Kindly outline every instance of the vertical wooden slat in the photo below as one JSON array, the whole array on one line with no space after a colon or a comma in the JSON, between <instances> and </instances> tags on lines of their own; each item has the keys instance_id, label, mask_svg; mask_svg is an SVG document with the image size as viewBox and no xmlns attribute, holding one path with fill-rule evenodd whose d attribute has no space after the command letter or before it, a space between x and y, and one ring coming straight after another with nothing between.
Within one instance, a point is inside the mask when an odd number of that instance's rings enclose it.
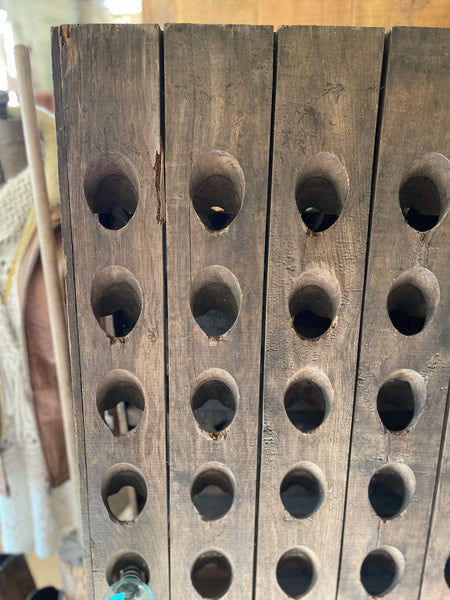
<instances>
[{"instance_id":1,"label":"vertical wooden slat","mask_svg":"<svg viewBox=\"0 0 450 600\"><path fill-rule=\"evenodd\" d=\"M257 564L256 599L284 599L288 591L291 597L299 597L311 587L308 598L333 598L336 590L351 422L367 236L373 151L383 48L383 31L375 29L362 30L346 28L282 27L278 33L278 48L266 321L263 435ZM320 497L321 491L313 486L323 484L323 502L313 515L303 518L294 517L284 508L280 495L283 478L297 465L299 477L287 482L287 502L294 500L296 516L307 514L308 497ZM313 208L322 208L324 214L338 213L339 202L343 209L336 222L328 229ZM314 402L321 399L329 402L329 415L324 414L321 425L320 406L314 414ZM285 408L285 398L292 417L298 419L300 430L290 421ZM309 227L304 222L296 203L296 188L298 201ZM292 550L293 556L286 555L277 574L277 562ZM327 291L330 302L325 301L318 288ZM328 315L329 304L335 304L336 312ZM307 582L314 569L317 580ZM307 331L316 322L317 331Z\"/></svg>"},{"instance_id":2,"label":"vertical wooden slat","mask_svg":"<svg viewBox=\"0 0 450 600\"><path fill-rule=\"evenodd\" d=\"M172 598L200 597L192 587L191 570L196 558L211 549L226 556L232 570L232 584L224 597L231 600L251 599L252 595L254 526L257 463L262 305L273 66L273 31L268 27L169 25L164 34L166 140L167 256L168 280L170 503L171 575ZM216 520L203 520L191 500L191 487L195 477L208 463L213 470L222 464L234 482L233 505L226 515ZM190 396L202 382L222 380L234 395L237 409L233 420L202 431L193 413ZM232 289L240 306L237 320L225 335L211 331L208 336L194 319L190 303L202 314L209 308L221 308L228 316L232 315L234 300L227 301L227 290ZM215 204L227 214L233 213L233 200L243 195L242 206L226 229L212 231L201 221L190 198L190 186L193 197L213 213ZM221 564L209 566L214 590L202 597L216 597ZM220 389L220 383L208 390L212 399ZM193 407L198 411L205 400L205 395ZM207 567L197 577L206 576Z\"/></svg>"},{"instance_id":3,"label":"vertical wooden slat","mask_svg":"<svg viewBox=\"0 0 450 600\"><path fill-rule=\"evenodd\" d=\"M448 270L449 221L447 217L450 175L449 165L448 102L450 91L450 34L449 30L393 28L389 41L371 234L352 443L339 598L369 598L361 582L361 572L370 590L383 588L382 575L401 580L388 594L393 599L418 598L438 461L448 381L448 325L449 319ZM371 556L360 571L367 554L383 546L391 547ZM376 471L388 464L388 468L371 480Z\"/></svg>"},{"instance_id":4,"label":"vertical wooden slat","mask_svg":"<svg viewBox=\"0 0 450 600\"><path fill-rule=\"evenodd\" d=\"M54 38L57 51L55 74L62 187L62 200L69 265L68 291L72 340L72 362L74 366L76 405L83 415L83 424L77 414L80 466L87 471L81 490L90 539L86 555L86 567L93 572L93 598L101 598L107 589L105 571L112 566L112 557L124 550L138 552L148 564L154 597L166 597L168 588L168 565L164 361L164 331L162 229L158 219L159 212L154 165L160 149L160 97L159 62L160 32L156 26L121 27L105 25L60 27ZM104 379L114 369L128 370L128 379L136 377L144 395L145 409L137 427L126 436L115 437L104 422L97 406L99 391L116 393L122 372ZM103 491L106 497L125 485L137 485L140 498L147 496L145 506L135 521L122 525L110 518L102 497L102 488L108 468L127 462L139 470L145 481L144 486L124 466L117 468L116 477ZM133 189L138 194L138 203L134 215L124 228L112 229L103 226L88 207L87 196L94 203L119 204L126 198L134 197ZM130 311L137 317L140 299L142 307L136 324L126 337L118 330L108 336L97 321L121 309L126 321ZM128 220L127 211L118 210L112 218ZM105 207L93 206L95 212L109 212ZM91 303L96 301L96 317Z\"/></svg>"}]
</instances>

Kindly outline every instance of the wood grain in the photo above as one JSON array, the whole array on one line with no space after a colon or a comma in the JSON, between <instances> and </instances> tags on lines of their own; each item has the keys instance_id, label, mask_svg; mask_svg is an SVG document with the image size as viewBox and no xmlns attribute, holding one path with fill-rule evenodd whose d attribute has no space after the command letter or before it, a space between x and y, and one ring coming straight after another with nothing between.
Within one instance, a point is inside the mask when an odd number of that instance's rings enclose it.
<instances>
[{"instance_id":1,"label":"wood grain","mask_svg":"<svg viewBox=\"0 0 450 600\"><path fill-rule=\"evenodd\" d=\"M230 600L250 599L252 594L254 528L257 465L262 304L273 68L273 29L263 27L170 25L164 33L165 81L167 236L169 375L170 516L171 528L171 598L198 597L190 581L191 566L198 555L209 549L216 549L228 557L233 573L232 585L225 597ZM198 173L199 158L214 150L229 153L238 161L245 179L245 193L241 210L228 227L220 231L209 231L195 212L189 193L191 174ZM239 316L233 327L224 336L208 337L195 321L190 306L190 296L201 272L214 264L229 269L239 282L242 294ZM233 423L218 434L203 432L194 418L190 403L192 386L198 377L211 368L224 370L235 380L238 390L237 409ZM203 521L191 501L190 490L196 470L210 462L222 464L233 473L235 481L234 502L229 512L220 520ZM225 172L224 179L232 177L232 171ZM225 168L233 160L225 157Z\"/></svg>"},{"instance_id":2,"label":"wood grain","mask_svg":"<svg viewBox=\"0 0 450 600\"><path fill-rule=\"evenodd\" d=\"M448 30L395 28L390 35L377 169L360 353L360 362L355 408L339 593L342 598L369 598L360 581L360 568L367 553L385 544L395 547L404 555L405 567L401 580L388 596L393 599L418 598L429 524L447 393L449 352L448 335L449 309L448 286L448 249L449 221L446 215L450 172L445 158L434 155L440 166L436 169L434 183L439 186L443 209L440 223L428 231L418 231L406 223L399 205L399 191L404 181L416 173L414 165L423 169L430 152L449 156L448 117L450 35ZM424 273L424 267L433 273L440 288L440 300L429 295L430 314L422 332L404 336L392 325L387 308L388 298L392 285L400 275ZM426 397L423 410L414 425L396 433L389 432L380 420L377 409L377 397L381 386L395 371L404 369L414 370L426 382ZM372 509L368 496L368 487L373 473L388 462L406 465L413 471L416 482L411 503L398 518L383 520ZM413 289L406 287L403 300L407 302ZM422 201L425 206L431 196L425 195Z\"/></svg>"},{"instance_id":3,"label":"wood grain","mask_svg":"<svg viewBox=\"0 0 450 600\"><path fill-rule=\"evenodd\" d=\"M153 167L160 145L159 29L154 26L121 27L105 25L63 27L54 32L56 87L60 155L65 235L69 266L68 291L78 429L79 459L83 475L81 491L88 534L86 556L90 598L101 598L106 590L105 571L114 554L126 548L140 553L150 568L151 586L156 597L166 597L168 588L168 537L167 512L164 361L164 331L162 229L157 219L158 206ZM140 318L128 337L114 343L99 326L93 313L91 298L93 282L100 271L113 265L129 269L142 289L143 305ZM92 177L101 176L105 164L97 159L105 156L119 164L123 156L131 163L139 198L136 212L125 228L114 230L103 227L89 209L83 185L86 173L91 172ZM137 428L124 437L114 437L97 410L96 399L97 386L110 371L117 368L126 369L138 378L144 391L145 411ZM122 525L111 520L102 498L102 484L106 471L117 463L130 463L140 469L146 482L148 500L137 521ZM115 292L110 288L106 300Z\"/></svg>"},{"instance_id":4,"label":"wood grain","mask_svg":"<svg viewBox=\"0 0 450 600\"><path fill-rule=\"evenodd\" d=\"M261 467L256 598L285 599L286 595L278 585L276 571L278 561L285 552L301 546L314 553L317 561L317 580L307 597L320 599L335 597L345 493L345 481L352 415L352 403L357 354L369 210L373 144L375 132L383 47L383 31L374 29L363 31L349 28L283 27L278 31L278 45L271 209L268 266L264 387L264 425ZM317 339L304 339L294 331L289 310L290 296L300 276L311 275L310 285L320 284L324 271L337 284L339 297L336 319L328 332ZM329 378L330 411L322 425L306 433L298 430L289 420L284 405L284 396L291 378L304 369L319 371L321 379ZM297 180L307 169L311 177L323 175L338 188L341 184L342 213L332 227L320 233L308 231L297 208L295 195ZM325 497L319 509L308 518L294 518L284 508L280 498L280 488L283 478L297 464L306 460L322 470L325 482Z\"/></svg>"}]
</instances>

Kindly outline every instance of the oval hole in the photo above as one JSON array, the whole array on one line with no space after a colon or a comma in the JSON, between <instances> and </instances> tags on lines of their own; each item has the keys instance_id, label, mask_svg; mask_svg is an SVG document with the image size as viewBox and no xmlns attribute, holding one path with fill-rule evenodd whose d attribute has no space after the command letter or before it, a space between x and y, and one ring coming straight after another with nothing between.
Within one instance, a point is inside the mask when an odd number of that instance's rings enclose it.
<instances>
[{"instance_id":1,"label":"oval hole","mask_svg":"<svg viewBox=\"0 0 450 600\"><path fill-rule=\"evenodd\" d=\"M139 185L137 175L132 163L124 156L114 153L106 153L96 157L90 162L86 171L84 182L84 190L87 203L92 213L98 216L99 221L106 229L117 230L125 226L135 213L137 207L139 194L138 195Z\"/></svg>"},{"instance_id":2,"label":"oval hole","mask_svg":"<svg viewBox=\"0 0 450 600\"><path fill-rule=\"evenodd\" d=\"M418 176L407 180L401 187L399 193L399 200L402 213L407 223L413 228L421 232L430 230L437 225L441 215L441 202L438 190L433 182L428 177Z\"/></svg>"},{"instance_id":3,"label":"oval hole","mask_svg":"<svg viewBox=\"0 0 450 600\"><path fill-rule=\"evenodd\" d=\"M127 269L117 266L111 266L102 270L96 275L92 285L91 294L91 304L93 312L100 326L105 332L109 339L125 337L131 332L139 318L142 308L142 291L136 279Z\"/></svg>"},{"instance_id":4,"label":"oval hole","mask_svg":"<svg viewBox=\"0 0 450 600\"><path fill-rule=\"evenodd\" d=\"M237 409L238 393L238 388L233 378L226 372L220 369L209 369L200 375L194 384L191 396L191 407L195 418L201 429L211 434L212 439L219 439L214 435L229 428L234 418Z\"/></svg>"},{"instance_id":5,"label":"oval hole","mask_svg":"<svg viewBox=\"0 0 450 600\"><path fill-rule=\"evenodd\" d=\"M403 556L398 549L388 546L384 546L369 553L365 558L362 564L360 572L361 582L367 592L373 596L384 596L394 589L399 582L403 574L404 568L404 560Z\"/></svg>"},{"instance_id":6,"label":"oval hole","mask_svg":"<svg viewBox=\"0 0 450 600\"><path fill-rule=\"evenodd\" d=\"M307 339L317 339L323 336L331 327L335 321L337 310L340 300L339 284L329 272L322 269L312 269L299 277L290 296L289 307L293 328L300 337Z\"/></svg>"},{"instance_id":7,"label":"oval hole","mask_svg":"<svg viewBox=\"0 0 450 600\"><path fill-rule=\"evenodd\" d=\"M341 214L344 202L348 193L348 177L342 164L336 156L326 152L322 152L308 159L297 181L295 193L297 208L308 230L317 233L325 231L335 223Z\"/></svg>"},{"instance_id":8,"label":"oval hole","mask_svg":"<svg viewBox=\"0 0 450 600\"><path fill-rule=\"evenodd\" d=\"M317 561L310 551L305 548L297 548L288 551L279 559L276 570L276 575L278 584L285 594L291 598L300 598L308 593L314 586L317 579L317 569L316 565Z\"/></svg>"},{"instance_id":9,"label":"oval hole","mask_svg":"<svg viewBox=\"0 0 450 600\"><path fill-rule=\"evenodd\" d=\"M129 550L123 550L113 556L108 563L105 574L108 585L110 586L118 581L122 578L125 569L133 568L139 574L141 579L144 583L149 584L150 580L150 573L148 565L144 558L137 552Z\"/></svg>"},{"instance_id":10,"label":"oval hole","mask_svg":"<svg viewBox=\"0 0 450 600\"><path fill-rule=\"evenodd\" d=\"M374 473L369 484L369 500L373 509L380 518L387 520L395 518L401 514L408 506L414 494L415 488L415 476L411 469L406 465L402 463L391 463L384 466Z\"/></svg>"},{"instance_id":11,"label":"oval hole","mask_svg":"<svg viewBox=\"0 0 450 600\"><path fill-rule=\"evenodd\" d=\"M303 462L290 471L284 478L280 487L280 497L285 508L293 518L302 519L307 518L316 512L322 503L325 496L325 479L321 469L312 463Z\"/></svg>"},{"instance_id":12,"label":"oval hole","mask_svg":"<svg viewBox=\"0 0 450 600\"><path fill-rule=\"evenodd\" d=\"M450 590L450 556L449 556L446 562L444 572L445 580L448 587Z\"/></svg>"},{"instance_id":13,"label":"oval hole","mask_svg":"<svg viewBox=\"0 0 450 600\"><path fill-rule=\"evenodd\" d=\"M208 599L215 600L225 595L231 586L232 578L232 571L231 566L227 558L221 553L217 551L210 551L203 554L197 558L191 570L191 579L193 586L200 596Z\"/></svg>"},{"instance_id":14,"label":"oval hole","mask_svg":"<svg viewBox=\"0 0 450 600\"><path fill-rule=\"evenodd\" d=\"M194 282L191 290L190 301L192 313L198 325L209 337L219 337L225 334L234 324L239 314L241 303L242 293L237 279L229 270L222 266L214 265L203 270Z\"/></svg>"},{"instance_id":15,"label":"oval hole","mask_svg":"<svg viewBox=\"0 0 450 600\"><path fill-rule=\"evenodd\" d=\"M97 389L96 399L98 411L103 420L115 436L121 436L127 434L136 427L142 416L145 405L144 393L141 385L138 379L128 371L120 369L116 369L107 374L105 378L102 380Z\"/></svg>"},{"instance_id":16,"label":"oval hole","mask_svg":"<svg viewBox=\"0 0 450 600\"><path fill-rule=\"evenodd\" d=\"M284 398L284 404L287 416L293 425L300 431L306 433L311 432L318 428L324 421L329 413L333 394L333 390L328 378L325 374L317 370L309 369L305 369L296 374L287 387Z\"/></svg>"},{"instance_id":17,"label":"oval hole","mask_svg":"<svg viewBox=\"0 0 450 600\"><path fill-rule=\"evenodd\" d=\"M191 499L198 512L204 521L208 521L220 519L227 514L233 504L234 496L234 485L231 477L224 468L208 467L200 472L194 479L191 489Z\"/></svg>"},{"instance_id":18,"label":"oval hole","mask_svg":"<svg viewBox=\"0 0 450 600\"><path fill-rule=\"evenodd\" d=\"M380 388L377 397L377 409L381 420L386 429L395 432L403 431L411 426L418 418L423 408L426 397L426 389L424 379L414 371L405 369L397 371L389 376Z\"/></svg>"},{"instance_id":19,"label":"oval hole","mask_svg":"<svg viewBox=\"0 0 450 600\"><path fill-rule=\"evenodd\" d=\"M147 487L143 474L135 467L126 463L119 463L110 468L104 477L102 484L102 497L111 519L116 522L123 523L127 523L135 521L138 516L142 511L146 503L147 497Z\"/></svg>"},{"instance_id":20,"label":"oval hole","mask_svg":"<svg viewBox=\"0 0 450 600\"><path fill-rule=\"evenodd\" d=\"M191 177L190 186L190 195L195 211L206 228L212 231L220 231L228 227L240 211L244 197L245 183L243 172L237 160L230 154L215 150L201 157L194 167Z\"/></svg>"}]
</instances>

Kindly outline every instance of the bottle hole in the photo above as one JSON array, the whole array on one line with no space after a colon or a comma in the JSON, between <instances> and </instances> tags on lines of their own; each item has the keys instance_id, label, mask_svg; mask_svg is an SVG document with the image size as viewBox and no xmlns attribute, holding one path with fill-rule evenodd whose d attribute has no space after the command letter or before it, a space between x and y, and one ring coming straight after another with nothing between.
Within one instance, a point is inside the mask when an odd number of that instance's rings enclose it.
<instances>
[{"instance_id":1,"label":"bottle hole","mask_svg":"<svg viewBox=\"0 0 450 600\"><path fill-rule=\"evenodd\" d=\"M191 407L195 418L201 429L211 434L215 434L223 431L230 426L234 418L237 406L238 392L237 386L233 378L226 372L220 369L209 369L201 374L194 384L191 396Z\"/></svg>"},{"instance_id":2,"label":"bottle hole","mask_svg":"<svg viewBox=\"0 0 450 600\"><path fill-rule=\"evenodd\" d=\"M390 319L395 328L404 335L409 336L417 334L424 329L427 316L427 308L424 296L420 289L411 284L404 284L393 288L389 294L387 306Z\"/></svg>"},{"instance_id":3,"label":"bottle hole","mask_svg":"<svg viewBox=\"0 0 450 600\"><path fill-rule=\"evenodd\" d=\"M414 494L415 488L415 476L411 469L406 465L402 463L391 463L381 468L375 472L370 481L368 493L370 502L373 509L380 518L387 520L398 517L408 506Z\"/></svg>"},{"instance_id":4,"label":"bottle hole","mask_svg":"<svg viewBox=\"0 0 450 600\"><path fill-rule=\"evenodd\" d=\"M434 183L428 177L419 176L407 180L401 187L399 193L400 206L404 217L407 223L416 230L422 232L427 231L435 227L439 220L441 212L441 203L439 193Z\"/></svg>"},{"instance_id":5,"label":"bottle hole","mask_svg":"<svg viewBox=\"0 0 450 600\"><path fill-rule=\"evenodd\" d=\"M289 472L284 478L280 487L280 497L285 508L293 518L302 519L307 518L316 512L322 503L325 496L325 479L321 469L312 463L303 462Z\"/></svg>"},{"instance_id":6,"label":"bottle hole","mask_svg":"<svg viewBox=\"0 0 450 600\"><path fill-rule=\"evenodd\" d=\"M137 572L144 583L149 584L150 580L150 573L148 565L144 558L137 552L129 550L123 550L114 555L108 562L105 574L108 585L110 586L120 580L125 570L132 568Z\"/></svg>"},{"instance_id":7,"label":"bottle hole","mask_svg":"<svg viewBox=\"0 0 450 600\"><path fill-rule=\"evenodd\" d=\"M424 380L419 374L411 370L403 369L396 372L390 375L380 388L377 397L377 409L381 420L383 424L389 431L396 432L402 431L408 428L416 421L420 414L424 405L426 396L426 389Z\"/></svg>"},{"instance_id":8,"label":"bottle hole","mask_svg":"<svg viewBox=\"0 0 450 600\"><path fill-rule=\"evenodd\" d=\"M210 551L203 554L196 559L191 571L191 580L194 588L202 598L213 600L220 598L225 595L231 586L232 578L232 570L228 559L221 553L217 551Z\"/></svg>"},{"instance_id":9,"label":"bottle hole","mask_svg":"<svg viewBox=\"0 0 450 600\"><path fill-rule=\"evenodd\" d=\"M367 592L373 596L382 596L392 591L399 582L402 576L404 569L404 560L403 556L398 549L388 546L384 546L369 553L365 558L362 564L360 572L361 582Z\"/></svg>"},{"instance_id":10,"label":"bottle hole","mask_svg":"<svg viewBox=\"0 0 450 600\"><path fill-rule=\"evenodd\" d=\"M98 216L99 222L106 228L112 230L118 230L125 226L135 213L138 202L138 193L139 185L136 172L130 161L122 155L114 153L105 153L94 158L88 166L85 177L84 184L85 197L92 213Z\"/></svg>"},{"instance_id":11,"label":"bottle hole","mask_svg":"<svg viewBox=\"0 0 450 600\"><path fill-rule=\"evenodd\" d=\"M284 398L284 404L287 416L293 425L300 431L306 433L311 432L318 428L324 421L329 414L333 392L332 387L326 375L319 371L312 369L305 369L296 374L293 379L289 382Z\"/></svg>"},{"instance_id":12,"label":"bottle hole","mask_svg":"<svg viewBox=\"0 0 450 600\"><path fill-rule=\"evenodd\" d=\"M221 518L227 514L233 504L234 496L234 486L231 478L224 469L212 468L207 468L198 474L195 478L191 488L191 500L202 518L206 521L216 520Z\"/></svg>"},{"instance_id":13,"label":"bottle hole","mask_svg":"<svg viewBox=\"0 0 450 600\"><path fill-rule=\"evenodd\" d=\"M91 295L91 305L95 316L100 326L105 332L108 338L112 339L125 337L130 333L138 321L142 307L142 291L136 279L127 269L117 266L110 266L97 273L92 284Z\"/></svg>"},{"instance_id":14,"label":"bottle hole","mask_svg":"<svg viewBox=\"0 0 450 600\"><path fill-rule=\"evenodd\" d=\"M125 463L119 463L110 468L107 472L102 483L102 497L111 519L116 522L123 523L127 523L135 521L144 508L147 498L147 488L145 480L142 474L137 468Z\"/></svg>"},{"instance_id":15,"label":"bottle hole","mask_svg":"<svg viewBox=\"0 0 450 600\"><path fill-rule=\"evenodd\" d=\"M219 337L225 334L234 324L238 316L240 309L242 293L238 282L234 275L224 267L216 265L206 268L196 279L193 284L190 301L192 313L198 325L209 337Z\"/></svg>"},{"instance_id":16,"label":"bottle hole","mask_svg":"<svg viewBox=\"0 0 450 600\"><path fill-rule=\"evenodd\" d=\"M314 586L317 579L317 573L316 560L310 551L305 548L299 548L290 550L283 555L278 562L276 570L276 575L278 584L285 594L291 598L300 598L308 593Z\"/></svg>"},{"instance_id":17,"label":"bottle hole","mask_svg":"<svg viewBox=\"0 0 450 600\"><path fill-rule=\"evenodd\" d=\"M323 336L331 327L335 320L340 296L338 283L329 272L319 269L312 269L301 276L298 280L290 297L289 308L293 328L300 337L307 339L317 339Z\"/></svg>"},{"instance_id":18,"label":"bottle hole","mask_svg":"<svg viewBox=\"0 0 450 600\"><path fill-rule=\"evenodd\" d=\"M444 571L444 575L446 583L449 589L450 589L450 556L449 556L446 562Z\"/></svg>"},{"instance_id":19,"label":"bottle hole","mask_svg":"<svg viewBox=\"0 0 450 600\"><path fill-rule=\"evenodd\" d=\"M109 428L114 436L121 436L126 435L137 426L142 416L145 406L144 393L141 385L139 381L134 375L127 371L122 369L116 369L107 374L98 386L96 398L98 411L104 422Z\"/></svg>"},{"instance_id":20,"label":"bottle hole","mask_svg":"<svg viewBox=\"0 0 450 600\"><path fill-rule=\"evenodd\" d=\"M212 231L220 231L228 227L235 218L241 209L245 188L244 176L238 161L230 154L215 150L201 157L193 169L190 184L190 194L194 209L205 227Z\"/></svg>"}]
</instances>

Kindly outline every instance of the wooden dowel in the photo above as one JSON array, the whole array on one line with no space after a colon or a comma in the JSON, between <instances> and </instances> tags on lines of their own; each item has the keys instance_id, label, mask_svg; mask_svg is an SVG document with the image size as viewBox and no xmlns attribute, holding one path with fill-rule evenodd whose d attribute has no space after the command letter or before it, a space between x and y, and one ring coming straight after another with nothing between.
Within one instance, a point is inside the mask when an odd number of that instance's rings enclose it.
<instances>
[{"instance_id":1,"label":"wooden dowel","mask_svg":"<svg viewBox=\"0 0 450 600\"><path fill-rule=\"evenodd\" d=\"M20 45L15 47L15 54L22 119L27 158L30 170L41 256L48 306L53 346L55 355L58 384L62 410L66 448L70 474L77 491L79 478L75 460L74 420L73 416L69 349L63 301L59 281L54 234L48 197L38 123L33 89L29 51L27 47ZM78 496L76 492L77 511L79 516Z\"/></svg>"}]
</instances>

